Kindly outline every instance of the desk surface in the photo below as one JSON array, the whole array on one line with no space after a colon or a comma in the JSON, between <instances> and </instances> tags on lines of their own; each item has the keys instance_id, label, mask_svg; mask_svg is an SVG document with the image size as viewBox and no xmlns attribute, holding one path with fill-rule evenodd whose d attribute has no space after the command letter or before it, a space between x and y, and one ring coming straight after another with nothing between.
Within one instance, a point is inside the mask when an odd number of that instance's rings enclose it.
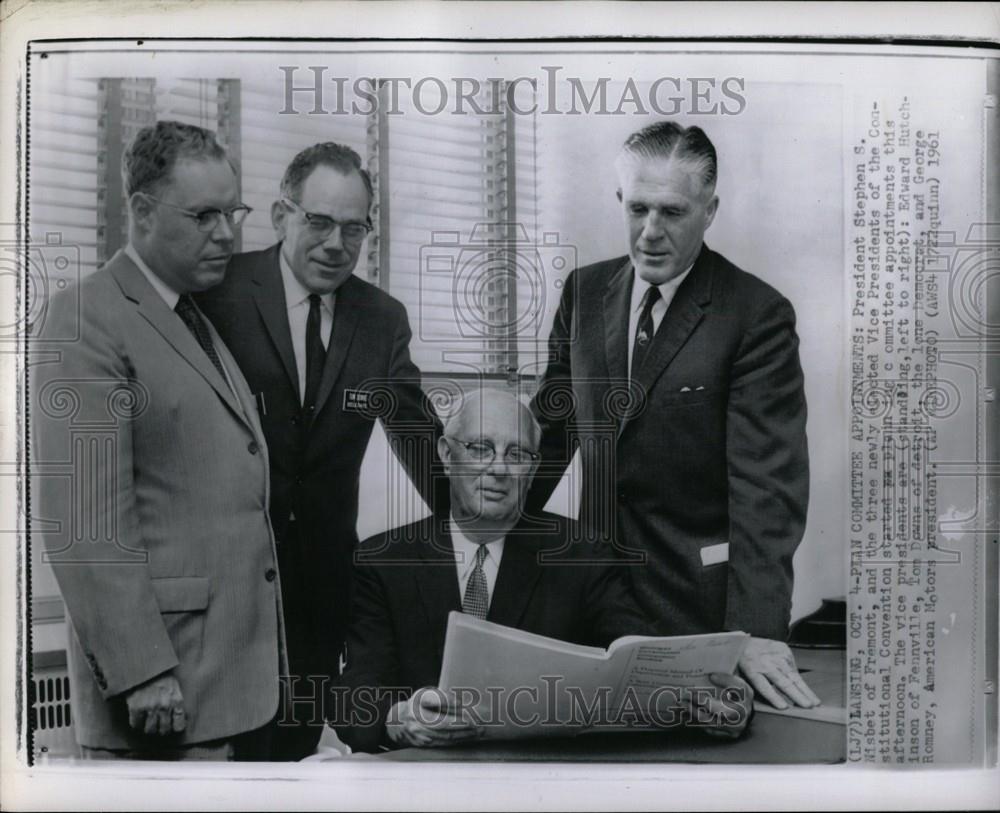
<instances>
[{"instance_id":1,"label":"desk surface","mask_svg":"<svg viewBox=\"0 0 1000 813\"><path fill-rule=\"evenodd\" d=\"M835 763L844 761L846 750L846 725L758 712L745 736L735 742L711 738L699 731L681 730L607 734L587 734L578 736L514 741L472 743L437 749L404 749L381 754L376 759L394 761L525 761L662 762L761 764ZM795 649L796 661L804 677L827 705L844 707L845 657L844 650L807 650Z\"/></svg>"}]
</instances>

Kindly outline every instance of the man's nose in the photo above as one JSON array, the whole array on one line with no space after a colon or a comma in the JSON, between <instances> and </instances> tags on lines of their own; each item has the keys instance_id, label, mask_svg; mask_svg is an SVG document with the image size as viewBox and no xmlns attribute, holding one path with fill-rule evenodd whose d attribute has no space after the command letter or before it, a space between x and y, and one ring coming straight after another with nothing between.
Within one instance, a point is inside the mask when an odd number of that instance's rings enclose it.
<instances>
[{"instance_id":1,"label":"man's nose","mask_svg":"<svg viewBox=\"0 0 1000 813\"><path fill-rule=\"evenodd\" d=\"M336 224L324 240L322 245L326 250L335 251L344 251L344 245L341 224Z\"/></svg>"},{"instance_id":2,"label":"man's nose","mask_svg":"<svg viewBox=\"0 0 1000 813\"><path fill-rule=\"evenodd\" d=\"M642 233L644 238L648 240L653 240L661 238L665 233L665 223L662 217L656 212L650 212L644 220Z\"/></svg>"},{"instance_id":3,"label":"man's nose","mask_svg":"<svg viewBox=\"0 0 1000 813\"><path fill-rule=\"evenodd\" d=\"M229 221L225 216L220 216L216 225L212 232L212 238L217 242L221 242L225 243L234 241L235 235L234 230Z\"/></svg>"}]
</instances>

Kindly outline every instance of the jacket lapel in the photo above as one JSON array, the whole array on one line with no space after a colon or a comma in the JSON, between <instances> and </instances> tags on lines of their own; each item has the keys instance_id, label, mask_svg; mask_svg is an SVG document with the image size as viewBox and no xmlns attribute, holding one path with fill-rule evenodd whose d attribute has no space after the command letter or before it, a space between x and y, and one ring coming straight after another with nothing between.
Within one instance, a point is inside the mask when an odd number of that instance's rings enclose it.
<instances>
[{"instance_id":1,"label":"jacket lapel","mask_svg":"<svg viewBox=\"0 0 1000 813\"><path fill-rule=\"evenodd\" d=\"M690 273L678 289L655 335L648 354L636 374L636 381L645 393L649 393L656 381L673 359L704 316L705 307L711 300L713 269L707 246L703 247ZM626 416L619 428L619 437L629 421L631 416Z\"/></svg>"},{"instance_id":2,"label":"jacket lapel","mask_svg":"<svg viewBox=\"0 0 1000 813\"><path fill-rule=\"evenodd\" d=\"M507 535L503 550L502 558L487 617L488 621L514 627L519 625L541 572L541 567L538 560L539 546L534 536L516 532L512 532Z\"/></svg>"},{"instance_id":3,"label":"jacket lapel","mask_svg":"<svg viewBox=\"0 0 1000 813\"><path fill-rule=\"evenodd\" d=\"M246 417L229 384L225 381L183 321L171 310L152 286L141 271L124 252L119 251L107 266L125 296L136 304L140 314L212 387L235 414L246 422ZM222 341L203 313L202 318L207 324L217 345ZM235 366L230 366L231 375L240 373Z\"/></svg>"},{"instance_id":4,"label":"jacket lapel","mask_svg":"<svg viewBox=\"0 0 1000 813\"><path fill-rule=\"evenodd\" d=\"M323 408L333 389L335 383L345 362L359 320L360 312L363 308L358 293L359 287L354 279L350 278L337 290L332 331L322 376L317 394L316 409L317 416Z\"/></svg>"},{"instance_id":5,"label":"jacket lapel","mask_svg":"<svg viewBox=\"0 0 1000 813\"><path fill-rule=\"evenodd\" d=\"M427 620L427 629L438 658L442 659L449 612L462 609L452 541L447 528L438 517L432 517L427 520L433 525L429 538L419 544L420 560L414 564L414 572Z\"/></svg>"},{"instance_id":6,"label":"jacket lapel","mask_svg":"<svg viewBox=\"0 0 1000 813\"><path fill-rule=\"evenodd\" d=\"M604 299L605 352L609 376L612 382L624 382L628 380L627 360L629 307L632 277L631 263L627 258L623 265L613 274L609 280Z\"/></svg>"},{"instance_id":7,"label":"jacket lapel","mask_svg":"<svg viewBox=\"0 0 1000 813\"><path fill-rule=\"evenodd\" d=\"M252 276L254 301L267 331L277 351L298 401L301 402L302 394L299 389L299 383L292 342L283 283L281 277L279 254L280 242L266 253L259 264L255 268Z\"/></svg>"}]
</instances>

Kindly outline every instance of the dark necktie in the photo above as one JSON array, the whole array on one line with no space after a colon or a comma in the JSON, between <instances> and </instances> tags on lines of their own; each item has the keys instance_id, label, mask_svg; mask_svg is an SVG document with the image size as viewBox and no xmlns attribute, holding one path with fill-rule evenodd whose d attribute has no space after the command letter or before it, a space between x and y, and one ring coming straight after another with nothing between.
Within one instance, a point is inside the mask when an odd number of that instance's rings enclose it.
<instances>
[{"instance_id":1,"label":"dark necktie","mask_svg":"<svg viewBox=\"0 0 1000 813\"><path fill-rule=\"evenodd\" d=\"M306 382L303 406L307 413L311 413L315 408L318 391L326 356L326 350L322 342L320 331L321 325L321 300L318 294L309 294L309 311L306 324Z\"/></svg>"},{"instance_id":2,"label":"dark necktie","mask_svg":"<svg viewBox=\"0 0 1000 813\"><path fill-rule=\"evenodd\" d=\"M224 380L227 380L223 366L214 346L209 329L197 310L190 296L186 294L180 296L175 306L175 311L181 318Z\"/></svg>"},{"instance_id":3,"label":"dark necktie","mask_svg":"<svg viewBox=\"0 0 1000 813\"><path fill-rule=\"evenodd\" d=\"M655 286L650 286L645 293L643 306L637 326L633 347L630 378L634 380L651 346L654 334L654 324L652 314L653 306L662 298L659 288Z\"/></svg>"},{"instance_id":4,"label":"dark necktie","mask_svg":"<svg viewBox=\"0 0 1000 813\"><path fill-rule=\"evenodd\" d=\"M462 605L463 612L474 616L480 619L485 619L487 615L489 606L489 599L486 578L483 569L483 562L487 553L486 545L480 544L477 550L474 566L468 578Z\"/></svg>"}]
</instances>

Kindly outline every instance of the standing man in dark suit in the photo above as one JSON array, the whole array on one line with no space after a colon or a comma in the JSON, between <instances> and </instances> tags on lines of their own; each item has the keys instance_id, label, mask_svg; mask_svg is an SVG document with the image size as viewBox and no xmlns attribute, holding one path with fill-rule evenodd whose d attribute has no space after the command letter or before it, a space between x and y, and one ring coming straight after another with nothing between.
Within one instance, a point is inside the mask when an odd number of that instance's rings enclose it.
<instances>
[{"instance_id":1,"label":"standing man in dark suit","mask_svg":"<svg viewBox=\"0 0 1000 813\"><path fill-rule=\"evenodd\" d=\"M360 468L376 418L381 416L392 443L422 495L430 503L432 460L440 429L433 409L420 389L420 373L409 357L410 328L403 305L353 274L364 239L371 228L372 184L356 152L336 143L320 143L298 153L287 168L270 216L280 242L265 250L235 256L222 283L198 301L231 349L257 400L270 454L272 492L270 513L277 540L291 669L278 734L278 759L300 759L313 752L322 732L323 694L337 678L350 605L350 582L356 538Z\"/></svg>"},{"instance_id":2,"label":"standing man in dark suit","mask_svg":"<svg viewBox=\"0 0 1000 813\"><path fill-rule=\"evenodd\" d=\"M437 746L480 737L483 732L469 720L443 711L441 693L432 690L439 681L449 613L460 610L496 623L579 644L606 647L617 638L632 634L651 634L652 626L632 598L620 564L603 547L572 543L568 520L548 514L533 521L522 517L525 496L537 466L540 430L529 409L504 391L482 391L467 397L449 421L438 446L450 486L450 514L438 514L402 531L391 531L366 541L359 550L354 605L348 643L344 701L338 710L338 734L356 751L377 751L380 747ZM733 675L713 674L715 686L736 688L745 712L737 720L714 717L720 723L707 726L711 733L737 737L748 723L752 690ZM720 700L703 697L706 710L718 714Z\"/></svg>"},{"instance_id":3,"label":"standing man in dark suit","mask_svg":"<svg viewBox=\"0 0 1000 813\"><path fill-rule=\"evenodd\" d=\"M740 664L757 691L774 705L814 706L820 702L800 678L787 645L792 585L792 558L804 532L808 497L806 406L793 307L778 291L709 249L702 240L717 211L715 148L701 129L662 121L633 134L626 141L616 163L622 209L629 240L629 255L575 270L568 280L550 336L549 365L533 404L543 428L543 452L549 488L579 443L584 481L581 520L595 533L614 540L625 557L642 562L628 568L640 604L666 635L742 629L755 637Z\"/></svg>"},{"instance_id":4,"label":"standing man in dark suit","mask_svg":"<svg viewBox=\"0 0 1000 813\"><path fill-rule=\"evenodd\" d=\"M57 292L48 303L40 335L30 343L35 354L54 357L30 370L33 537L43 539L68 612L68 655L74 730L86 758L267 760L269 723L278 709L279 677L286 667L275 546L268 515L268 458L252 395L235 361L190 297L220 282L232 253L234 233L250 210L239 202L235 171L210 131L165 120L139 131L124 155L123 172L129 215L129 244L73 291ZM68 478L50 470L69 461L76 473Z\"/></svg>"}]
</instances>

